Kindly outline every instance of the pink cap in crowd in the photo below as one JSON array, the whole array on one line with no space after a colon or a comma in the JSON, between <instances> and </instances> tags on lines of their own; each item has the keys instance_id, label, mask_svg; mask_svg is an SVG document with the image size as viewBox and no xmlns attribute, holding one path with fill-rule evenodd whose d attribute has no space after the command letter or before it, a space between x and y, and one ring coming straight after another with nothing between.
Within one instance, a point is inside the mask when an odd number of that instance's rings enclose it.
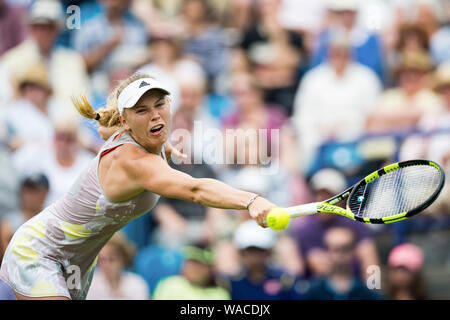
<instances>
[{"instance_id":1,"label":"pink cap in crowd","mask_svg":"<svg viewBox=\"0 0 450 320\"><path fill-rule=\"evenodd\" d=\"M424 257L423 250L415 245L406 243L396 246L390 253L388 259L388 265L393 267L397 267L401 266L406 268L414 272L420 271L423 265L424 261Z\"/></svg>"}]
</instances>

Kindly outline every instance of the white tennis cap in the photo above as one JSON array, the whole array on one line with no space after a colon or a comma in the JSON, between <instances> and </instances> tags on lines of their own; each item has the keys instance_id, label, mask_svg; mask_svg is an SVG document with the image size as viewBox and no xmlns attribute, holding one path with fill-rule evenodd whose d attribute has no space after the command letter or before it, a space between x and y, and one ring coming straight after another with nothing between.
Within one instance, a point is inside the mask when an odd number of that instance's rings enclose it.
<instances>
[{"instance_id":1,"label":"white tennis cap","mask_svg":"<svg viewBox=\"0 0 450 320\"><path fill-rule=\"evenodd\" d=\"M118 97L118 106L119 112L122 116L124 109L128 108L132 108L147 91L154 89L158 89L163 91L167 94L170 94L156 79L152 78L141 78L134 81L127 86L123 90Z\"/></svg>"},{"instance_id":2,"label":"white tennis cap","mask_svg":"<svg viewBox=\"0 0 450 320\"><path fill-rule=\"evenodd\" d=\"M330 168L322 169L313 175L310 181L310 185L313 191L323 190L327 190L331 192L336 194L343 191L346 188L347 184L345 176L339 171L335 169Z\"/></svg>"},{"instance_id":3,"label":"white tennis cap","mask_svg":"<svg viewBox=\"0 0 450 320\"><path fill-rule=\"evenodd\" d=\"M245 249L250 247L254 247L262 249L270 249L274 246L276 238L275 234L273 230L269 228L263 228L258 225L255 220L249 220L242 223L237 229L234 236L234 244L239 250Z\"/></svg>"}]
</instances>

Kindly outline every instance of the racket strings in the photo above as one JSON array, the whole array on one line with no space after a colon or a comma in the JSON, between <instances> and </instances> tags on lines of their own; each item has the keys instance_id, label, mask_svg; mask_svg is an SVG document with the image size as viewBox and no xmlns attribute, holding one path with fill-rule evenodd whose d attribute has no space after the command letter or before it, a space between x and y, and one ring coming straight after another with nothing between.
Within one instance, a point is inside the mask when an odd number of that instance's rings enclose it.
<instances>
[{"instance_id":1,"label":"racket strings","mask_svg":"<svg viewBox=\"0 0 450 320\"><path fill-rule=\"evenodd\" d=\"M402 168L386 174L370 183L360 187L356 190L349 202L350 209L359 217L372 218L383 218L393 216L416 208L428 200L440 185L440 173L435 167L424 165L416 165Z\"/></svg>"}]
</instances>

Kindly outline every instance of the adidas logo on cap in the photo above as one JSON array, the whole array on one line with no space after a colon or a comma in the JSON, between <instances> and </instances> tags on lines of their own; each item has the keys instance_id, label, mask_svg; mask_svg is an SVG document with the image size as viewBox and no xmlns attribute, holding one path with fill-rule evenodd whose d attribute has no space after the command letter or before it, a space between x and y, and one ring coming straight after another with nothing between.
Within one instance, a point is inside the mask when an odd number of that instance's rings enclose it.
<instances>
[{"instance_id":1,"label":"adidas logo on cap","mask_svg":"<svg viewBox=\"0 0 450 320\"><path fill-rule=\"evenodd\" d=\"M146 86L150 85L150 84L144 81L142 81L139 86L139 88L143 88L141 87Z\"/></svg>"}]
</instances>

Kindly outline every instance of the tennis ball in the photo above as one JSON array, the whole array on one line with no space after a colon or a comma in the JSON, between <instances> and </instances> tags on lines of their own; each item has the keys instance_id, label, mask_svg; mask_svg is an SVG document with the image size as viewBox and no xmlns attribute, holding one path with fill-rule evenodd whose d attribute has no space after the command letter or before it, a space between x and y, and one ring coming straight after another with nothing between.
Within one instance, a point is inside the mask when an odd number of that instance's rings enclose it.
<instances>
[{"instance_id":1,"label":"tennis ball","mask_svg":"<svg viewBox=\"0 0 450 320\"><path fill-rule=\"evenodd\" d=\"M266 219L267 225L271 228L275 230L281 230L286 228L289 223L290 219L290 217L288 213L282 208L275 208L270 210L268 214Z\"/></svg>"}]
</instances>

